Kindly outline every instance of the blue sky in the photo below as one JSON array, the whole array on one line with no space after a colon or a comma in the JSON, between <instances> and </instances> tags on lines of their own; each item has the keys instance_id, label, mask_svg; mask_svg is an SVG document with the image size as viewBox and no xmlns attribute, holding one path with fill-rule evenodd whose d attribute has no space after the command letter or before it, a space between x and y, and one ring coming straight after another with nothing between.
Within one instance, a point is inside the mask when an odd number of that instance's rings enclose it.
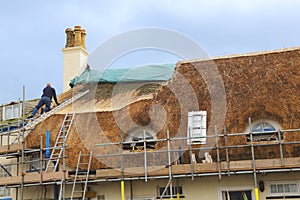
<instances>
[{"instance_id":1,"label":"blue sky","mask_svg":"<svg viewBox=\"0 0 300 200\"><path fill-rule=\"evenodd\" d=\"M300 1L292 0L183 0L117 0L105 1L87 0L61 1L57 0L49 1L35 1L31 0L23 1L12 0L8 1L1 1L0 12L1 35L0 39L1 65L0 104L15 101L22 97L22 86L26 87L26 99L38 98L46 82L51 82L56 89L58 94L62 92L63 58L61 50L65 44L65 28L80 25L87 31L86 43L88 52L91 52L105 41L121 33L139 28L152 27L164 28L177 31L193 39L201 45L211 57L233 54L271 50L289 47L300 46ZM133 54L127 59L121 59L114 64L128 66L142 64L141 62L168 63L175 63L179 60L176 56L146 52L152 60L141 61L139 53Z\"/></svg>"}]
</instances>

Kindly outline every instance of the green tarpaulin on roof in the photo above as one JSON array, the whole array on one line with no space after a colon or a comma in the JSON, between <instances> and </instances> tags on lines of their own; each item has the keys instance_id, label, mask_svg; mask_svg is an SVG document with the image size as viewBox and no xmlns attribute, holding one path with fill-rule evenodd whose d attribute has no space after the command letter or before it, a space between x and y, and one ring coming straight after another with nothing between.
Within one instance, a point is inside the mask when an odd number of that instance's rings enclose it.
<instances>
[{"instance_id":1,"label":"green tarpaulin on roof","mask_svg":"<svg viewBox=\"0 0 300 200\"><path fill-rule=\"evenodd\" d=\"M108 83L127 82L131 82L154 81L168 81L172 76L176 65L170 65L150 65L134 68L107 69L101 71L97 70L86 69L81 75L76 77L70 81L70 86L72 87L82 83Z\"/></svg>"}]
</instances>

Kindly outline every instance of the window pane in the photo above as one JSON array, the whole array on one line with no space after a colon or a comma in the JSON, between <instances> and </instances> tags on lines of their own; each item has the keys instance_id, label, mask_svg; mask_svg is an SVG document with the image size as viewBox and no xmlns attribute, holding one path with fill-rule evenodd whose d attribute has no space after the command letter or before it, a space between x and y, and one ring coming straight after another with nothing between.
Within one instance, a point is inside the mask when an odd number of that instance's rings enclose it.
<instances>
[{"instance_id":1,"label":"window pane","mask_svg":"<svg viewBox=\"0 0 300 200\"><path fill-rule=\"evenodd\" d=\"M287 193L285 194L292 193L298 193L299 191L298 187L299 187L297 183L283 183L285 184L281 183L283 184L271 184L270 187L270 193L273 194L282 194Z\"/></svg>"},{"instance_id":2,"label":"window pane","mask_svg":"<svg viewBox=\"0 0 300 200\"><path fill-rule=\"evenodd\" d=\"M9 106L5 107L5 119L11 119L12 117L12 106Z\"/></svg>"},{"instance_id":3,"label":"window pane","mask_svg":"<svg viewBox=\"0 0 300 200\"><path fill-rule=\"evenodd\" d=\"M5 188L4 191L4 195L6 196L10 196L10 189Z\"/></svg>"},{"instance_id":4,"label":"window pane","mask_svg":"<svg viewBox=\"0 0 300 200\"><path fill-rule=\"evenodd\" d=\"M180 194L183 194L181 185L180 187L177 187L178 191L176 191Z\"/></svg>"},{"instance_id":5,"label":"window pane","mask_svg":"<svg viewBox=\"0 0 300 200\"><path fill-rule=\"evenodd\" d=\"M293 192L298 192L298 189L297 184L290 184L290 191Z\"/></svg>"},{"instance_id":6,"label":"window pane","mask_svg":"<svg viewBox=\"0 0 300 200\"><path fill-rule=\"evenodd\" d=\"M179 187L174 186L173 188L172 186L172 194L174 198L177 194L178 193L181 195L183 195L183 191L182 186L177 186ZM166 197L170 197L171 195L170 188L169 186L166 190L165 194L163 196ZM164 189L165 191L165 187L159 187L159 196L162 196Z\"/></svg>"},{"instance_id":7,"label":"window pane","mask_svg":"<svg viewBox=\"0 0 300 200\"><path fill-rule=\"evenodd\" d=\"M271 131L275 131L275 129L271 124L264 122L260 123L259 123L255 125L254 125L251 131L254 132L258 132Z\"/></svg>"},{"instance_id":8,"label":"window pane","mask_svg":"<svg viewBox=\"0 0 300 200\"><path fill-rule=\"evenodd\" d=\"M8 177L9 176L6 171L3 170L5 169L0 168L0 177ZM7 171L11 173L12 171L12 166L3 166Z\"/></svg>"},{"instance_id":9,"label":"window pane","mask_svg":"<svg viewBox=\"0 0 300 200\"><path fill-rule=\"evenodd\" d=\"M275 131L275 129L271 124L264 122L263 125L263 130L266 131Z\"/></svg>"},{"instance_id":10,"label":"window pane","mask_svg":"<svg viewBox=\"0 0 300 200\"><path fill-rule=\"evenodd\" d=\"M283 184L279 184L277 185L278 191L278 193L283 193L284 192L283 188Z\"/></svg>"},{"instance_id":11,"label":"window pane","mask_svg":"<svg viewBox=\"0 0 300 200\"><path fill-rule=\"evenodd\" d=\"M159 192L160 196L163 194L164 188L160 187L162 188L159 188Z\"/></svg>"},{"instance_id":12,"label":"window pane","mask_svg":"<svg viewBox=\"0 0 300 200\"><path fill-rule=\"evenodd\" d=\"M19 105L14 105L13 108L13 118L18 118L19 116L20 110L19 109Z\"/></svg>"},{"instance_id":13,"label":"window pane","mask_svg":"<svg viewBox=\"0 0 300 200\"><path fill-rule=\"evenodd\" d=\"M284 191L285 193L289 193L290 191L290 186L289 188L290 184L284 184Z\"/></svg>"},{"instance_id":14,"label":"window pane","mask_svg":"<svg viewBox=\"0 0 300 200\"><path fill-rule=\"evenodd\" d=\"M277 188L275 184L271 185L271 193L277 193Z\"/></svg>"},{"instance_id":15,"label":"window pane","mask_svg":"<svg viewBox=\"0 0 300 200\"><path fill-rule=\"evenodd\" d=\"M10 191L11 190L3 187L0 187L0 197L7 197L11 195Z\"/></svg>"}]
</instances>

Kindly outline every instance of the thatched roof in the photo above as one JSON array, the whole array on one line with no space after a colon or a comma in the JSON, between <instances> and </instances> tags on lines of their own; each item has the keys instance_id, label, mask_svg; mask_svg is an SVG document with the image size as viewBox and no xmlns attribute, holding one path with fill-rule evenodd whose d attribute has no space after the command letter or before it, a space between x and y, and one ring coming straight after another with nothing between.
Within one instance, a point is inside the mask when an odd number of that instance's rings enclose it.
<instances>
[{"instance_id":1,"label":"thatched roof","mask_svg":"<svg viewBox=\"0 0 300 200\"><path fill-rule=\"evenodd\" d=\"M168 129L171 136L186 136L187 130L187 112L194 110L206 110L208 114L208 135L213 135L216 125L219 133L224 132L223 128L226 127L227 132L244 132L248 125L249 116L253 121L260 119L269 119L278 122L283 129L300 128L300 89L300 48L295 48L284 50L229 57L224 57L207 60L182 61L177 64L175 72L171 80L164 84L157 86L145 93L141 93L141 88L137 92L135 87L126 91L124 90L130 86L124 86L115 93L115 99L108 97L114 85L85 86L95 88L88 98L78 100L75 105L80 108L75 121L76 126L73 127L68 143L68 156L74 159L81 148L86 150L83 144L88 145L88 149L92 149L99 154L115 151L109 148L96 148L95 144L103 142L116 142L120 140L120 126L122 126L124 136L126 136L126 130L137 126L150 128L156 132L158 138L165 138L165 134ZM47 129L56 134L63 119L63 112L46 120L36 127L26 139L27 147L40 145L38 138ZM277 150L265 146L257 149L261 153L261 157L270 158L279 154ZM230 149L231 159L249 159L250 149L245 149L237 153ZM246 136L237 136L229 139L228 144L247 144ZM284 147L285 156L293 156L296 149L292 145ZM284 137L285 141L300 139L300 133ZM152 163L158 163L164 160L164 156L153 157ZM95 159L93 163L93 168L105 167ZM77 159L68 160L69 166L75 167ZM156 144L156 149L164 148L165 143ZM207 141L207 146L215 144L215 139ZM117 166L117 159L110 160L112 166ZM87 105L93 105L93 109L83 109ZM219 144L224 146L224 141L220 138ZM220 79L224 87L220 89ZM220 105L214 105L213 102L220 102ZM184 147L185 143L175 144ZM124 104L122 97L127 99ZM51 140L54 142L55 134ZM138 158L135 159L138 164Z\"/></svg>"}]
</instances>

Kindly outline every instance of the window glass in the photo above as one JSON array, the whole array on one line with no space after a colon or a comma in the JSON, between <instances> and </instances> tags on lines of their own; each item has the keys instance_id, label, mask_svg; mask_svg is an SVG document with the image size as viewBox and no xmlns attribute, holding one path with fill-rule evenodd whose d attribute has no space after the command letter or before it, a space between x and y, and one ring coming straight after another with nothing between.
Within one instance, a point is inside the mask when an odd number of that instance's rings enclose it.
<instances>
[{"instance_id":1,"label":"window glass","mask_svg":"<svg viewBox=\"0 0 300 200\"><path fill-rule=\"evenodd\" d=\"M3 187L0 187L0 197L7 197L11 196L11 190L7 188ZM0 168L0 176L1 178L6 177L10 176L9 175L3 168ZM12 166L2 166L10 173L12 173Z\"/></svg>"},{"instance_id":2,"label":"window glass","mask_svg":"<svg viewBox=\"0 0 300 200\"><path fill-rule=\"evenodd\" d=\"M0 168L0 178L4 177L8 177L10 175L2 168ZM10 173L12 173L12 166L2 166Z\"/></svg>"},{"instance_id":3,"label":"window glass","mask_svg":"<svg viewBox=\"0 0 300 200\"><path fill-rule=\"evenodd\" d=\"M290 185L288 184L284 184L284 192L288 192L287 193L291 192L290 189Z\"/></svg>"},{"instance_id":4,"label":"window glass","mask_svg":"<svg viewBox=\"0 0 300 200\"><path fill-rule=\"evenodd\" d=\"M21 111L20 113L22 106L22 104L13 104L15 105L4 106L3 109L3 120L5 120L17 118L21 116Z\"/></svg>"},{"instance_id":5,"label":"window glass","mask_svg":"<svg viewBox=\"0 0 300 200\"><path fill-rule=\"evenodd\" d=\"M279 193L283 193L284 192L283 188L283 184L279 184L278 186L277 184L278 192Z\"/></svg>"},{"instance_id":6,"label":"window glass","mask_svg":"<svg viewBox=\"0 0 300 200\"><path fill-rule=\"evenodd\" d=\"M297 183L273 183L271 184L270 185L270 194L279 195L295 193L297 194L299 191L299 187Z\"/></svg>"},{"instance_id":7,"label":"window glass","mask_svg":"<svg viewBox=\"0 0 300 200\"><path fill-rule=\"evenodd\" d=\"M11 194L10 189L4 187L0 187L0 197L9 197Z\"/></svg>"},{"instance_id":8,"label":"window glass","mask_svg":"<svg viewBox=\"0 0 300 200\"><path fill-rule=\"evenodd\" d=\"M297 184L290 184L290 191L293 192L298 192L298 188Z\"/></svg>"},{"instance_id":9,"label":"window glass","mask_svg":"<svg viewBox=\"0 0 300 200\"><path fill-rule=\"evenodd\" d=\"M13 118L12 111L12 106L9 106L5 107L5 119L4 117L5 121L7 119L12 119Z\"/></svg>"},{"instance_id":10,"label":"window glass","mask_svg":"<svg viewBox=\"0 0 300 200\"><path fill-rule=\"evenodd\" d=\"M143 141L144 139L144 132L140 132L136 134L132 139L132 141ZM145 133L145 139L148 140L154 139L152 135L150 133L146 132Z\"/></svg>"},{"instance_id":11,"label":"window glass","mask_svg":"<svg viewBox=\"0 0 300 200\"><path fill-rule=\"evenodd\" d=\"M271 190L271 193L277 193L277 188L275 184L270 186Z\"/></svg>"},{"instance_id":12,"label":"window glass","mask_svg":"<svg viewBox=\"0 0 300 200\"><path fill-rule=\"evenodd\" d=\"M156 141L155 143L156 138L156 134L153 130L149 129L144 130L138 127L135 127L127 132L126 135L123 145L123 148L126 149L131 149L136 147L139 148L143 148L144 144L144 136L145 138L146 148L155 148Z\"/></svg>"},{"instance_id":13,"label":"window glass","mask_svg":"<svg viewBox=\"0 0 300 200\"><path fill-rule=\"evenodd\" d=\"M250 133L254 133L252 135L252 140L253 142L268 141L278 141L279 139L284 140L283 136L285 136L281 133L277 131L282 129L281 128L280 126L277 122L267 119L259 119L261 120L254 121L251 126L248 126L246 130L249 134L245 137L247 137L247 141L251 141L251 137ZM280 137L279 135L280 133Z\"/></svg>"},{"instance_id":14,"label":"window glass","mask_svg":"<svg viewBox=\"0 0 300 200\"><path fill-rule=\"evenodd\" d=\"M271 124L266 122L261 122L263 123L259 123L255 125L254 125L251 131L254 132L261 132L270 131L274 131L276 130Z\"/></svg>"},{"instance_id":15,"label":"window glass","mask_svg":"<svg viewBox=\"0 0 300 200\"><path fill-rule=\"evenodd\" d=\"M222 191L222 200L243 200L247 199L248 200L252 200L252 194L251 196L252 191L250 190L241 190L239 191Z\"/></svg>"},{"instance_id":16,"label":"window glass","mask_svg":"<svg viewBox=\"0 0 300 200\"><path fill-rule=\"evenodd\" d=\"M175 197L176 197L177 193L182 197L183 195L183 191L182 186L174 186L176 187L172 187L172 196ZM163 196L164 197L171 197L171 194L170 187L168 187L165 192ZM158 196L161 197L165 189L165 187L159 187L159 191L158 189L159 193Z\"/></svg>"},{"instance_id":17,"label":"window glass","mask_svg":"<svg viewBox=\"0 0 300 200\"><path fill-rule=\"evenodd\" d=\"M98 195L97 198L97 200L105 200L105 195Z\"/></svg>"},{"instance_id":18,"label":"window glass","mask_svg":"<svg viewBox=\"0 0 300 200\"><path fill-rule=\"evenodd\" d=\"M46 163L46 161L44 160L40 163L40 157L40 153L34 153L30 155L29 155L27 159L28 159L29 162L27 164L27 170L29 171L33 171L40 170L40 166L41 163L42 164L42 169L45 169ZM43 156L44 158L44 155Z\"/></svg>"}]
</instances>

